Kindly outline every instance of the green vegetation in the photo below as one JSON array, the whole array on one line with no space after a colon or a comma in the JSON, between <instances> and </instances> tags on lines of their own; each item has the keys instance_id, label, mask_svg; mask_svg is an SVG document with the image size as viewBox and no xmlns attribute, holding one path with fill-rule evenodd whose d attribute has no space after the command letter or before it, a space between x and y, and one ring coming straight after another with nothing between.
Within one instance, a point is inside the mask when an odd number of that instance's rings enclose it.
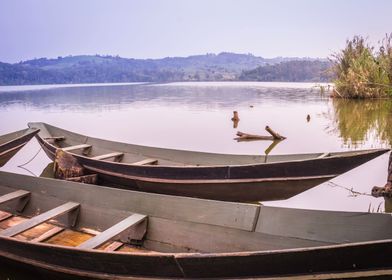
<instances>
[{"instance_id":1,"label":"green vegetation","mask_svg":"<svg viewBox=\"0 0 392 280\"><path fill-rule=\"evenodd\" d=\"M360 36L356 36L351 40L347 41L345 49L334 55L336 60L333 69L337 78L335 81L335 89L334 96L345 98L369 98L392 97L392 33L385 37L377 51L367 43L364 38Z\"/></svg>"},{"instance_id":2,"label":"green vegetation","mask_svg":"<svg viewBox=\"0 0 392 280\"><path fill-rule=\"evenodd\" d=\"M345 144L356 146L356 144L360 144L369 139L374 137L377 141L392 144L392 99L360 100L337 99L333 99L334 117L341 136Z\"/></svg>"}]
</instances>

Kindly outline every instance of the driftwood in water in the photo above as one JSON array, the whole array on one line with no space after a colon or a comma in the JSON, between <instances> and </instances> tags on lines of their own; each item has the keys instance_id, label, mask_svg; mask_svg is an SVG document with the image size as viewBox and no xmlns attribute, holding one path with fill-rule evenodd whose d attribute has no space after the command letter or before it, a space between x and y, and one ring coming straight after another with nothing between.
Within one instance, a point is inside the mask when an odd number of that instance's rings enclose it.
<instances>
[{"instance_id":1,"label":"driftwood in water","mask_svg":"<svg viewBox=\"0 0 392 280\"><path fill-rule=\"evenodd\" d=\"M388 173L387 182L384 187L378 187L376 186L372 188L372 196L377 197L379 197L392 198L392 153L390 153L389 161L388 166Z\"/></svg>"},{"instance_id":2,"label":"driftwood in water","mask_svg":"<svg viewBox=\"0 0 392 280\"><path fill-rule=\"evenodd\" d=\"M71 181L76 182L88 184L97 184L98 179L98 175L96 174L90 174L92 175L77 176L79 177L66 178L67 181Z\"/></svg>"},{"instance_id":3,"label":"driftwood in water","mask_svg":"<svg viewBox=\"0 0 392 280\"><path fill-rule=\"evenodd\" d=\"M238 131L236 135L240 137L233 138L238 141L243 141L262 140L272 140L270 141L283 140L287 138L283 136L282 136L274 131L268 126L266 126L265 129L267 132L271 134L271 136L264 136L251 134L245 133Z\"/></svg>"},{"instance_id":4,"label":"driftwood in water","mask_svg":"<svg viewBox=\"0 0 392 280\"><path fill-rule=\"evenodd\" d=\"M80 165L75 157L65 152L61 149L57 149L56 152L54 163L54 177L58 179L65 179L75 177L79 177L85 175L83 166Z\"/></svg>"},{"instance_id":5,"label":"driftwood in water","mask_svg":"<svg viewBox=\"0 0 392 280\"><path fill-rule=\"evenodd\" d=\"M233 111L233 117L231 119L233 122L233 128L237 128L240 118L239 120L238 112L237 111Z\"/></svg>"}]
</instances>

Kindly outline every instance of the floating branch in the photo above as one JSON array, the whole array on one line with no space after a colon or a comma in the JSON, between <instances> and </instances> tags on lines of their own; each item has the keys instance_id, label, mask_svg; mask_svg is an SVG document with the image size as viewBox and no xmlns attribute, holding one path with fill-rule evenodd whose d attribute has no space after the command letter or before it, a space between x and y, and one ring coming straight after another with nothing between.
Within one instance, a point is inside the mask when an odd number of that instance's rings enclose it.
<instances>
[{"instance_id":1,"label":"floating branch","mask_svg":"<svg viewBox=\"0 0 392 280\"><path fill-rule=\"evenodd\" d=\"M266 126L265 129L271 136L267 136L257 135L245 133L238 131L236 135L239 137L233 138L238 141L243 141L262 140L271 140L269 141L283 140L287 138L283 136L282 136L274 131L268 126Z\"/></svg>"}]
</instances>

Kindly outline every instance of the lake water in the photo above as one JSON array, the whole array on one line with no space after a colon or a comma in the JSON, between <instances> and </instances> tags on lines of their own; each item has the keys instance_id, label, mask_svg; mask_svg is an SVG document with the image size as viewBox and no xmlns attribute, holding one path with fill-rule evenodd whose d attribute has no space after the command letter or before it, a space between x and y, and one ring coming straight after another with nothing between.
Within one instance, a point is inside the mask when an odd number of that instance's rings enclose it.
<instances>
[{"instance_id":1,"label":"lake water","mask_svg":"<svg viewBox=\"0 0 392 280\"><path fill-rule=\"evenodd\" d=\"M73 131L96 137L125 142L153 146L210 152L242 154L279 154L341 151L359 149L389 147L392 140L392 103L388 101L352 101L331 99L312 84L294 83L251 83L225 82L223 83L197 83L88 85L16 87L0 87L0 134L25 128L28 122L41 121ZM298 208L353 211L384 211L384 200L374 198L368 195L374 185L383 186L386 180L388 153L332 180L285 201L264 202L264 204ZM39 175L50 161L34 139L0 170ZM255 134L268 135L264 129L266 125L288 138L270 149L271 141L238 142L233 139L237 131ZM238 111L240 120L236 129L231 119L234 110ZM17 166L29 161L38 152L37 156L22 168Z\"/></svg>"}]
</instances>

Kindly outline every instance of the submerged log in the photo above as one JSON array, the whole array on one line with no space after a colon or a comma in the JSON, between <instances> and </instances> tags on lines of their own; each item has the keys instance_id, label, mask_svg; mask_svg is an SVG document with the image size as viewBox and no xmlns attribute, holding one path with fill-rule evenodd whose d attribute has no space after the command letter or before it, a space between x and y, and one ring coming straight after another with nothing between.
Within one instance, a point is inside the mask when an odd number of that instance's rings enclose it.
<instances>
[{"instance_id":1,"label":"submerged log","mask_svg":"<svg viewBox=\"0 0 392 280\"><path fill-rule=\"evenodd\" d=\"M237 111L233 111L233 117L230 119L233 121L239 121L240 120L238 114L238 112Z\"/></svg>"},{"instance_id":2,"label":"submerged log","mask_svg":"<svg viewBox=\"0 0 392 280\"><path fill-rule=\"evenodd\" d=\"M391 151L389 159L388 168L387 183L382 187L374 186L372 189L372 196L377 197L382 197L390 199L392 198L392 153Z\"/></svg>"},{"instance_id":3,"label":"submerged log","mask_svg":"<svg viewBox=\"0 0 392 280\"><path fill-rule=\"evenodd\" d=\"M265 127L265 128L267 132L268 132L273 136L274 140L283 140L287 138L283 136L282 136L274 131L268 126Z\"/></svg>"},{"instance_id":4,"label":"submerged log","mask_svg":"<svg viewBox=\"0 0 392 280\"><path fill-rule=\"evenodd\" d=\"M75 177L79 177L85 175L83 166L80 165L75 157L65 152L61 149L57 149L56 152L54 163L54 177L58 179L65 179Z\"/></svg>"},{"instance_id":5,"label":"submerged log","mask_svg":"<svg viewBox=\"0 0 392 280\"><path fill-rule=\"evenodd\" d=\"M268 126L265 127L265 128L267 132L271 134L271 136L267 136L257 135L245 133L238 131L236 135L240 137L233 138L238 141L243 141L262 140L271 140L269 141L283 140L287 138L283 136L282 136L274 131Z\"/></svg>"},{"instance_id":6,"label":"submerged log","mask_svg":"<svg viewBox=\"0 0 392 280\"><path fill-rule=\"evenodd\" d=\"M233 117L231 119L233 122L233 128L237 128L238 127L239 119L240 121L238 114L238 112L237 111L233 111Z\"/></svg>"}]
</instances>

